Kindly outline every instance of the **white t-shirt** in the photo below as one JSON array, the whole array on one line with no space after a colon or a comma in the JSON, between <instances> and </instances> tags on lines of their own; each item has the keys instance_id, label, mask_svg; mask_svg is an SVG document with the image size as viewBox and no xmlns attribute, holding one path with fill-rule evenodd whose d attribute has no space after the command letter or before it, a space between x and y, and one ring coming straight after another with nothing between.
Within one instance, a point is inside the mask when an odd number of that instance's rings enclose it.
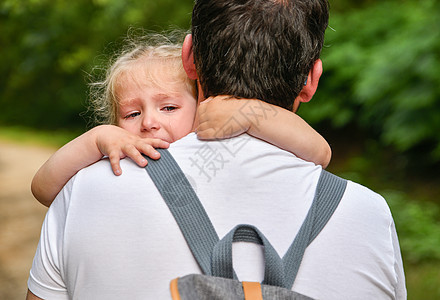
<instances>
[{"instance_id":1,"label":"white t-shirt","mask_svg":"<svg viewBox=\"0 0 440 300\"><path fill-rule=\"evenodd\" d=\"M68 182L50 207L43 225L40 241L29 277L28 287L37 296L48 299L169 299L169 281L177 277L200 271L172 215L145 170L126 158L121 163L123 175L113 176L109 162L104 160L82 170ZM306 215L313 199L322 168L298 158L292 154L245 134L229 140L206 142L198 140L194 133L170 145L170 151L191 183L207 212L219 236L222 237L237 224L251 224L259 228L281 256L287 251ZM356 183L349 182L341 202L327 225L307 249L292 289L302 294L319 299L406 299L406 292L402 261L394 223L388 206L381 196ZM233 249L234 267L240 280L261 281L264 273L262 249L259 245L235 242Z\"/></svg>"}]
</instances>

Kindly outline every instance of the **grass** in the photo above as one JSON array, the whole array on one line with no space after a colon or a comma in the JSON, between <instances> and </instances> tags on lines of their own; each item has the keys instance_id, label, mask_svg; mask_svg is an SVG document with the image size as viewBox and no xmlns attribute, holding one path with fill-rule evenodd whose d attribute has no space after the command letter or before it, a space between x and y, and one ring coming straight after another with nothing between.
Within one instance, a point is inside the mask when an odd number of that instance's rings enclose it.
<instances>
[{"instance_id":1,"label":"grass","mask_svg":"<svg viewBox=\"0 0 440 300\"><path fill-rule=\"evenodd\" d=\"M416 300L420 299L427 300L436 300L440 299L440 263L424 263L426 264L412 265L405 265L406 275L406 279L408 295L408 300Z\"/></svg>"},{"instance_id":2,"label":"grass","mask_svg":"<svg viewBox=\"0 0 440 300\"><path fill-rule=\"evenodd\" d=\"M45 147L53 147L58 148L65 144L80 134L80 132L68 131L69 130L48 131L36 130L28 128L15 126L13 127L0 127L0 139L8 141L38 145Z\"/></svg>"}]
</instances>

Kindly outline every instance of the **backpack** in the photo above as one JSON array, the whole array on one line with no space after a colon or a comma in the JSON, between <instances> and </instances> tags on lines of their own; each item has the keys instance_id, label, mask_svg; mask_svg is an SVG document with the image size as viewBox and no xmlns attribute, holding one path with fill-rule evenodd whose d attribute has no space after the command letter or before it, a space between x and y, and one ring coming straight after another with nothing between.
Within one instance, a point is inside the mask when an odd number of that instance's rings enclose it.
<instances>
[{"instance_id":1,"label":"backpack","mask_svg":"<svg viewBox=\"0 0 440 300\"><path fill-rule=\"evenodd\" d=\"M345 191L347 181L326 171L322 170L311 207L297 235L285 255L281 258L264 235L254 226L246 224L237 225L224 237L220 240L214 228L201 203L181 169L167 149L157 149L161 155L160 160L153 160L145 156L148 161L146 169L177 222L186 241L203 274L192 274L172 280L170 284L171 298L175 300L252 299L294 299L302 300L313 298L291 291L306 248L316 237L326 224L336 209ZM238 241L253 242L264 246L265 270L263 282L239 282L232 266L232 243Z\"/></svg>"}]
</instances>

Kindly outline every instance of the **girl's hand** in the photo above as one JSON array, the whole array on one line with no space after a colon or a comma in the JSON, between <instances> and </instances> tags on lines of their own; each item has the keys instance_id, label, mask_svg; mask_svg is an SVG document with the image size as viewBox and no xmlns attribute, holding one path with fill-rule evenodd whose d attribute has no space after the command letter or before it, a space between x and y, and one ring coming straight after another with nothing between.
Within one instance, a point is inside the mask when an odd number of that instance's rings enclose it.
<instances>
[{"instance_id":1,"label":"girl's hand","mask_svg":"<svg viewBox=\"0 0 440 300\"><path fill-rule=\"evenodd\" d=\"M153 159L160 159L160 153L154 149L156 148L169 148L169 143L160 139L148 138L142 138L119 127L112 125L102 125L95 128L95 142L97 147L102 154L109 157L112 169L115 175L123 174L120 167L120 159L127 157L131 158L135 163L142 167L147 166L147 160L141 155L144 154Z\"/></svg>"},{"instance_id":2,"label":"girl's hand","mask_svg":"<svg viewBox=\"0 0 440 300\"><path fill-rule=\"evenodd\" d=\"M250 120L246 114L246 106L253 100L241 99L237 99L230 96L218 96L214 97L211 97L200 103L197 113L198 115L199 124L195 131L199 139L205 140L222 139L233 137L248 131L251 124Z\"/></svg>"}]
</instances>

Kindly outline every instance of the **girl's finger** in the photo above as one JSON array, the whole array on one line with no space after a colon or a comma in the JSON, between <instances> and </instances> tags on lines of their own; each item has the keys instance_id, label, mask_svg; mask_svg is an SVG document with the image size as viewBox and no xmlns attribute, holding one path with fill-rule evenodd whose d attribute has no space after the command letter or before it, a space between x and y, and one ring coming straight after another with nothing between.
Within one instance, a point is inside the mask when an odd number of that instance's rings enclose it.
<instances>
[{"instance_id":1,"label":"girl's finger","mask_svg":"<svg viewBox=\"0 0 440 300\"><path fill-rule=\"evenodd\" d=\"M145 155L153 159L158 159L160 158L160 154L155 148L150 145L146 144L144 144L139 150Z\"/></svg>"},{"instance_id":2,"label":"girl's finger","mask_svg":"<svg viewBox=\"0 0 440 300\"><path fill-rule=\"evenodd\" d=\"M148 162L147 161L142 155L138 149L134 146L130 144L131 145L126 145L123 149L124 154L131 159L138 165L141 167L145 167L146 166Z\"/></svg>"},{"instance_id":3,"label":"girl's finger","mask_svg":"<svg viewBox=\"0 0 440 300\"><path fill-rule=\"evenodd\" d=\"M163 140L159 139L148 138L144 138L143 140L142 138L142 142L147 144L155 148L164 148L164 149L169 147L169 143Z\"/></svg>"},{"instance_id":4,"label":"girl's finger","mask_svg":"<svg viewBox=\"0 0 440 300\"><path fill-rule=\"evenodd\" d=\"M198 126L196 133L197 133L197 137L202 140L213 140L217 138L216 135L216 130L212 128L200 129Z\"/></svg>"},{"instance_id":5,"label":"girl's finger","mask_svg":"<svg viewBox=\"0 0 440 300\"><path fill-rule=\"evenodd\" d=\"M110 164L114 174L117 176L121 175L122 173L122 171L120 167L120 155L116 151L112 151L109 155Z\"/></svg>"}]
</instances>

